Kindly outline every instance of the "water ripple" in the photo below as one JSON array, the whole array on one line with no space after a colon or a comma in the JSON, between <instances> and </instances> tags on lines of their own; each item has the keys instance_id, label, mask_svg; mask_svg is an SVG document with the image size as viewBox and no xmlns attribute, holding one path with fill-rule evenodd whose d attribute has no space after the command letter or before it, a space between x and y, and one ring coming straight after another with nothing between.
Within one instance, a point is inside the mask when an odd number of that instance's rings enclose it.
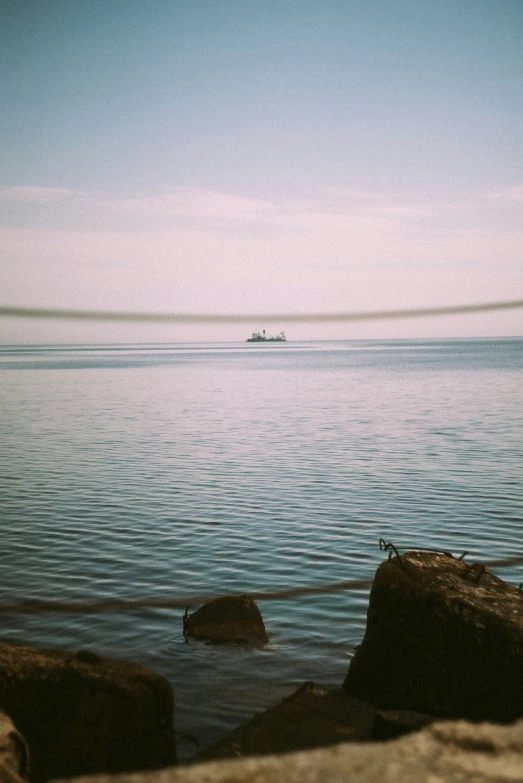
<instances>
[{"instance_id":1,"label":"water ripple","mask_svg":"<svg viewBox=\"0 0 523 783\"><path fill-rule=\"evenodd\" d=\"M381 558L376 542L382 536L400 546L443 548L478 559L520 555L523 518L523 340L505 341L303 344L297 352L241 352L234 346L166 348L133 347L45 349L0 354L3 400L0 409L0 498L3 526L0 601L128 598L261 591L371 577ZM368 590L263 603L262 609L272 642L265 651L221 650L183 641L180 613L166 610L125 615L8 617L2 638L75 649L82 647L141 662L163 672L176 688L178 728L210 741L307 678L337 687L344 677L350 654L364 632ZM512 584L523 580L520 567L502 572Z\"/></svg>"}]
</instances>

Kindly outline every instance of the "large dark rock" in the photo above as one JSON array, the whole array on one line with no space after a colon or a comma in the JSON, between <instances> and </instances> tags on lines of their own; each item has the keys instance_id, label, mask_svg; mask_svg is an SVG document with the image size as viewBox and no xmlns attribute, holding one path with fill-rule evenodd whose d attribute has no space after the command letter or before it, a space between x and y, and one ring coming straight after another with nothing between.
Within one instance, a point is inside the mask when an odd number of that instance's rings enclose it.
<instances>
[{"instance_id":1,"label":"large dark rock","mask_svg":"<svg viewBox=\"0 0 523 783\"><path fill-rule=\"evenodd\" d=\"M175 762L172 689L164 678L136 664L100 658L91 652L72 653L37 650L31 647L0 643L0 705L12 719L29 744L32 762L32 781L97 773L133 771L162 768Z\"/></svg>"},{"instance_id":2,"label":"large dark rock","mask_svg":"<svg viewBox=\"0 0 523 783\"><path fill-rule=\"evenodd\" d=\"M244 644L263 645L269 640L267 635L261 614L255 602L247 595L240 596L227 596L216 599L204 605L191 615L184 619L184 632L189 636L216 643L222 643L226 642Z\"/></svg>"},{"instance_id":3,"label":"large dark rock","mask_svg":"<svg viewBox=\"0 0 523 783\"><path fill-rule=\"evenodd\" d=\"M385 710L412 710L448 718L466 718L473 721L512 722L523 715L523 596L518 590L478 566L470 566L447 555L425 552L410 552L381 564L377 571L371 592L365 636L351 663L344 685L346 691Z\"/></svg>"}]
</instances>

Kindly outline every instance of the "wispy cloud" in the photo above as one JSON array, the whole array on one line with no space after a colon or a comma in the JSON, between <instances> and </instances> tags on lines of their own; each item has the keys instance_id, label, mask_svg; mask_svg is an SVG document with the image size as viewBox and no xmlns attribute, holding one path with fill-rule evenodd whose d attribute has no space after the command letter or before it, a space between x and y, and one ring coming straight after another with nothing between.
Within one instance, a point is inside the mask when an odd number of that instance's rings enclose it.
<instances>
[{"instance_id":1,"label":"wispy cloud","mask_svg":"<svg viewBox=\"0 0 523 783\"><path fill-rule=\"evenodd\" d=\"M515 245L521 241L521 230L516 221L503 226L499 220L478 220L478 198L475 194L458 205L405 194L343 189L326 189L304 198L281 197L267 198L201 188L175 187L158 192L132 195L127 198L101 191L72 191L65 188L20 186L0 188L0 197L25 205L18 220L13 220L14 206L4 221L6 228L16 228L16 241L4 235L0 255L7 259L20 257L13 245L29 237L25 256L33 259L39 241L29 233L36 229L48 229L58 242L42 241L46 259L62 257L60 248L68 247L67 258L85 261L90 255L104 263L127 263L140 265L143 258L163 258L161 248L167 248L166 264L181 264L185 258L200 266L226 263L247 266L264 262L295 269L307 264L322 270L335 263L344 268L373 264L416 263L419 267L443 263L487 263L489 256L499 264L512 263L521 256ZM515 186L490 197L509 199L507 210L516 200L523 200L523 186ZM47 223L43 224L41 213L35 221L27 204L53 204L45 210ZM483 193L484 212L492 211Z\"/></svg>"},{"instance_id":2,"label":"wispy cloud","mask_svg":"<svg viewBox=\"0 0 523 783\"><path fill-rule=\"evenodd\" d=\"M523 202L523 184L519 185L513 186L507 189L498 191L492 191L487 194L487 198L492 199L504 200L506 201Z\"/></svg>"},{"instance_id":3,"label":"wispy cloud","mask_svg":"<svg viewBox=\"0 0 523 783\"><path fill-rule=\"evenodd\" d=\"M309 219L314 223L320 215L323 220L334 222L341 219L344 223L348 218L367 219L371 216L405 219L431 218L440 215L434 206L422 203L404 203L389 194L366 191L334 190L321 193L312 198L271 200L241 196L234 194L202 189L181 187L162 193L115 200L110 203L111 208L117 212L145 217L184 217L209 221L256 222L296 225Z\"/></svg>"},{"instance_id":4,"label":"wispy cloud","mask_svg":"<svg viewBox=\"0 0 523 783\"><path fill-rule=\"evenodd\" d=\"M0 186L0 198L7 200L31 203L42 203L57 202L65 200L73 196L73 191L64 188L54 187L26 186Z\"/></svg>"},{"instance_id":5,"label":"wispy cloud","mask_svg":"<svg viewBox=\"0 0 523 783\"><path fill-rule=\"evenodd\" d=\"M343 230L358 227L362 229L392 228L440 216L442 211L437 205L405 201L395 194L345 189L326 190L307 198L290 198L268 199L192 187L175 187L161 192L142 194L124 198L108 193L81 191L76 192L65 188L36 186L0 186L0 198L13 203L26 204L71 204L78 214L95 221L97 216L103 216L106 227L108 215L114 214L116 229L117 216L138 218L142 229L150 228L159 220L164 224L181 225L185 219L212 230L229 226L233 230L240 226L271 225L280 230L287 231L323 229L327 231L334 227Z\"/></svg>"},{"instance_id":6,"label":"wispy cloud","mask_svg":"<svg viewBox=\"0 0 523 783\"><path fill-rule=\"evenodd\" d=\"M181 187L159 194L142 196L126 199L118 199L112 203L113 209L119 212L145 216L174 216L220 220L254 220L265 217L275 209L275 204L267 200L240 196L209 190L185 187Z\"/></svg>"},{"instance_id":7,"label":"wispy cloud","mask_svg":"<svg viewBox=\"0 0 523 783\"><path fill-rule=\"evenodd\" d=\"M386 204L369 207L365 210L369 214L393 217L418 219L419 218L437 218L441 212L438 209L431 205L420 203L401 203L397 204Z\"/></svg>"}]
</instances>

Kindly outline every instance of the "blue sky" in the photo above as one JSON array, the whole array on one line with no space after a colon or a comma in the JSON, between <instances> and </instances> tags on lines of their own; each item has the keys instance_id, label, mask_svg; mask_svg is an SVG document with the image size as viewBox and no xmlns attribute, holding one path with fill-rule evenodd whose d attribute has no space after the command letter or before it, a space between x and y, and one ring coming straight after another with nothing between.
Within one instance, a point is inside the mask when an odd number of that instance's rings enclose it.
<instances>
[{"instance_id":1,"label":"blue sky","mask_svg":"<svg viewBox=\"0 0 523 783\"><path fill-rule=\"evenodd\" d=\"M401 308L523 298L523 3L518 0L456 2L282 2L85 0L4 0L0 5L0 291L0 305L190 312L318 312ZM463 317L360 325L288 325L292 337L467 336L523 334L522 310ZM243 339L245 326L115 327L2 320L0 341Z\"/></svg>"}]
</instances>

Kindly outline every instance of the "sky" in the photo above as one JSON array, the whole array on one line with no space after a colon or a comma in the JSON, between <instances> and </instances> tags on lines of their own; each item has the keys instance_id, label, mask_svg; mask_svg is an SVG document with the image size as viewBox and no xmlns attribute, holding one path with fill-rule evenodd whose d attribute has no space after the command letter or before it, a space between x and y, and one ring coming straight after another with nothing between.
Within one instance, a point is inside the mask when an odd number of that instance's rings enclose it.
<instances>
[{"instance_id":1,"label":"sky","mask_svg":"<svg viewBox=\"0 0 523 783\"><path fill-rule=\"evenodd\" d=\"M523 0L307 0L283 2L235 0L0 0L0 306L194 313L322 313L452 305L523 299ZM502 312L374 323L265 323L253 317L252 324L115 325L0 318L0 343L243 340L255 329L286 330L289 339L458 337L523 335L523 309Z\"/></svg>"}]
</instances>

